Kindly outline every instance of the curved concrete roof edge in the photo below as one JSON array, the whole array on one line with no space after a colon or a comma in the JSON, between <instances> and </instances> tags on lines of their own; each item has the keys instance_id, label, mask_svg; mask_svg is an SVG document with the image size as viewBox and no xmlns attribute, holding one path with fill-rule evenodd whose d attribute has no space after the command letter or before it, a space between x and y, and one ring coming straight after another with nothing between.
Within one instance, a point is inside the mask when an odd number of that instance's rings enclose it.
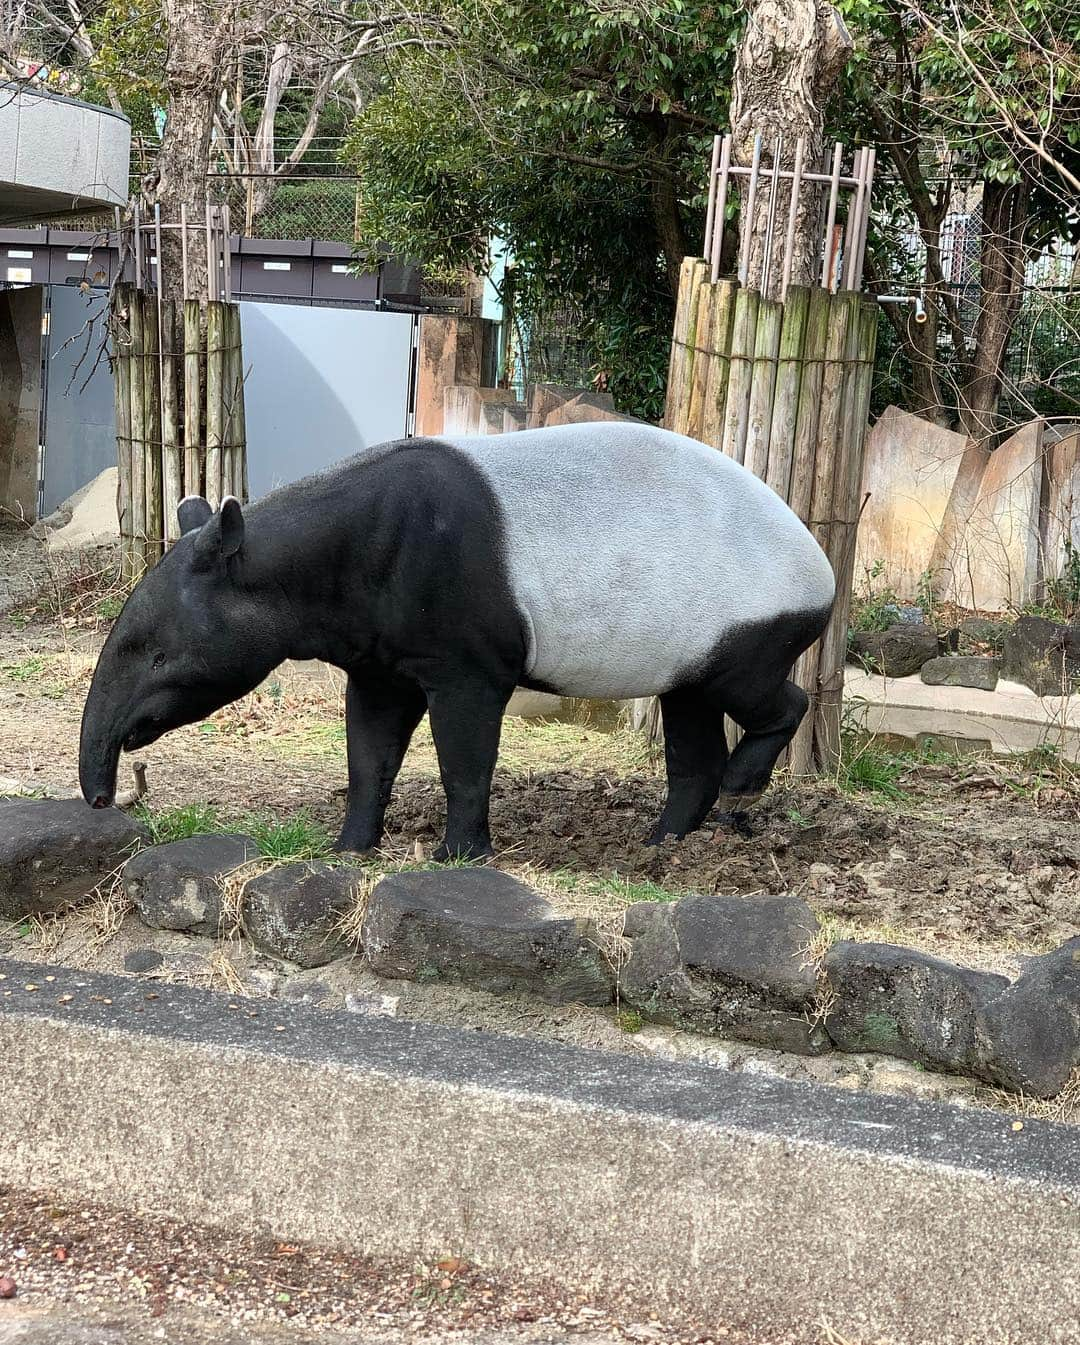
<instances>
[{"instance_id":1,"label":"curved concrete roof edge","mask_svg":"<svg viewBox=\"0 0 1080 1345\"><path fill-rule=\"evenodd\" d=\"M130 119L126 114L104 105L57 93L50 89L41 87L28 81L0 80L0 94L9 90L13 91L18 95L27 95L83 108L116 118L130 125Z\"/></svg>"}]
</instances>

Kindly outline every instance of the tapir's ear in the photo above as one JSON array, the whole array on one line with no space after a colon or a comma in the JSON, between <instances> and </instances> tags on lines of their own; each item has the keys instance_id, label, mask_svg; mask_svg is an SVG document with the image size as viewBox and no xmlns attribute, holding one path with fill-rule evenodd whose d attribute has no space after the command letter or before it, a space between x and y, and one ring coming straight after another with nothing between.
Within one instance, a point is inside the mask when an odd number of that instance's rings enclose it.
<instances>
[{"instance_id":1,"label":"tapir's ear","mask_svg":"<svg viewBox=\"0 0 1080 1345\"><path fill-rule=\"evenodd\" d=\"M203 526L195 540L194 565L196 569L207 569L236 554L243 543L245 527L241 506L234 497L229 496L223 500L218 512L213 514Z\"/></svg>"},{"instance_id":2,"label":"tapir's ear","mask_svg":"<svg viewBox=\"0 0 1080 1345\"><path fill-rule=\"evenodd\" d=\"M180 501L177 512L181 533L185 534L197 530L203 526L212 515L212 510L208 502L200 496L186 496Z\"/></svg>"}]
</instances>

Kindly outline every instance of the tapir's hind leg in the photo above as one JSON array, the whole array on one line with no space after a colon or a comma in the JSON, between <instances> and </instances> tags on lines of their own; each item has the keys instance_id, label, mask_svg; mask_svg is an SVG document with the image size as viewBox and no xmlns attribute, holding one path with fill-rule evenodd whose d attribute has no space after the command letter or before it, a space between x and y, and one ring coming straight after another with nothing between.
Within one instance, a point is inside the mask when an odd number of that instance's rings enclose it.
<instances>
[{"instance_id":1,"label":"tapir's hind leg","mask_svg":"<svg viewBox=\"0 0 1080 1345\"><path fill-rule=\"evenodd\" d=\"M392 787L411 738L426 708L425 696L419 685L402 679L378 676L370 678L349 678L346 696L346 715L348 774L348 796L345 822L335 848L343 850L366 851L377 846L382 835L385 811L390 799Z\"/></svg>"},{"instance_id":2,"label":"tapir's hind leg","mask_svg":"<svg viewBox=\"0 0 1080 1345\"><path fill-rule=\"evenodd\" d=\"M791 741L808 709L808 696L792 681L785 681L773 695L761 700L752 700L747 694L727 702L725 710L745 732L729 758L720 782L720 803L725 810L738 811L750 805L767 787L779 756Z\"/></svg>"},{"instance_id":3,"label":"tapir's hind leg","mask_svg":"<svg viewBox=\"0 0 1080 1345\"><path fill-rule=\"evenodd\" d=\"M668 794L661 817L649 840L649 844L657 844L670 834L680 838L701 825L717 798L727 759L722 713L705 688L693 687L669 692L660 697L663 724L668 786Z\"/></svg>"}]
</instances>

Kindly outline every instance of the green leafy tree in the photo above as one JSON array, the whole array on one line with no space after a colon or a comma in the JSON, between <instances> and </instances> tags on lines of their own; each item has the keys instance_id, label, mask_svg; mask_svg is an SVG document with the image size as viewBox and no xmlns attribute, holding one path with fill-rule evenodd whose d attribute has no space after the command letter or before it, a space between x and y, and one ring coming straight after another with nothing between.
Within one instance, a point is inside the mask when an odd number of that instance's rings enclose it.
<instances>
[{"instance_id":1,"label":"green leafy tree","mask_svg":"<svg viewBox=\"0 0 1080 1345\"><path fill-rule=\"evenodd\" d=\"M622 408L651 417L660 415L675 294L682 257L700 245L704 211L701 165L713 132L725 119L737 28L732 7L680 0L612 8L576 1L493 0L483 11L453 4L439 12L446 40L436 48L400 50L390 61L380 94L367 103L353 129L346 151L363 179L362 224L366 238L420 259L435 273L483 267L489 239L498 234L510 248L515 302L525 316L561 298L577 306L597 365Z\"/></svg>"}]
</instances>

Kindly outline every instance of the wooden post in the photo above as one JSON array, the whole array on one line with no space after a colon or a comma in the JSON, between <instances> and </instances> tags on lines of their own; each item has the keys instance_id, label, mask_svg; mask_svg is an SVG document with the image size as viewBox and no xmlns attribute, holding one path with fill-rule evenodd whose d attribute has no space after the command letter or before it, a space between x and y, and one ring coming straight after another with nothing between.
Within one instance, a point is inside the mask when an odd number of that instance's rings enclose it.
<instances>
[{"instance_id":1,"label":"wooden post","mask_svg":"<svg viewBox=\"0 0 1080 1345\"><path fill-rule=\"evenodd\" d=\"M174 541L180 536L177 516L177 507L183 495L183 453L180 435L181 418L180 403L180 367L183 355L179 345L177 331L177 308L174 301L166 300L162 306L163 349L162 354L162 433L164 444L164 492L163 509L164 537L167 544Z\"/></svg>"},{"instance_id":2,"label":"wooden post","mask_svg":"<svg viewBox=\"0 0 1080 1345\"><path fill-rule=\"evenodd\" d=\"M791 508L805 524L809 521L813 487L818 422L830 301L827 291L814 286L810 292L803 350L802 369L795 421L791 480L787 498Z\"/></svg>"},{"instance_id":3,"label":"wooden post","mask_svg":"<svg viewBox=\"0 0 1080 1345\"><path fill-rule=\"evenodd\" d=\"M245 396L241 317L239 304L229 304L231 359L232 404L229 436L233 461L232 470L233 493L244 503L248 499Z\"/></svg>"},{"instance_id":4,"label":"wooden post","mask_svg":"<svg viewBox=\"0 0 1080 1345\"><path fill-rule=\"evenodd\" d=\"M753 473L764 480L766 476L777 370L777 361L783 317L783 304L762 298L759 303L749 401L744 463Z\"/></svg>"},{"instance_id":5,"label":"wooden post","mask_svg":"<svg viewBox=\"0 0 1080 1345\"><path fill-rule=\"evenodd\" d=\"M199 300L184 300L183 311L184 364L184 472L183 495L201 495L204 489L203 478L204 447L202 441L201 389L202 385L202 318Z\"/></svg>"},{"instance_id":6,"label":"wooden post","mask_svg":"<svg viewBox=\"0 0 1080 1345\"><path fill-rule=\"evenodd\" d=\"M786 501L790 501L794 446L803 366L803 354L811 292L805 287L789 285L783 309L783 324L780 336L775 393L772 403L767 465L764 480Z\"/></svg>"},{"instance_id":7,"label":"wooden post","mask_svg":"<svg viewBox=\"0 0 1080 1345\"><path fill-rule=\"evenodd\" d=\"M131 402L130 421L131 447L131 474L130 479L131 501L131 542L129 578L136 582L146 570L146 521L145 366L143 307L140 294L133 288L130 293L129 318L131 334L130 387Z\"/></svg>"},{"instance_id":8,"label":"wooden post","mask_svg":"<svg viewBox=\"0 0 1080 1345\"><path fill-rule=\"evenodd\" d=\"M757 321L760 296L756 291L739 289L735 300L729 362L728 390L721 447L725 453L740 462L744 460Z\"/></svg>"},{"instance_id":9,"label":"wooden post","mask_svg":"<svg viewBox=\"0 0 1080 1345\"><path fill-rule=\"evenodd\" d=\"M143 331L146 356L144 363L144 434L146 465L145 480L146 518L146 547L147 567L153 566L162 555L164 534L162 448L161 385L157 317L157 298L152 295L143 295Z\"/></svg>"},{"instance_id":10,"label":"wooden post","mask_svg":"<svg viewBox=\"0 0 1080 1345\"><path fill-rule=\"evenodd\" d=\"M133 550L131 495L132 455L131 420L131 330L130 307L133 295L129 286L121 285L117 291L112 312L112 333L114 388L118 470L117 509L121 540L121 578L126 584L133 575L132 554Z\"/></svg>"},{"instance_id":11,"label":"wooden post","mask_svg":"<svg viewBox=\"0 0 1080 1345\"><path fill-rule=\"evenodd\" d=\"M216 300L208 302L206 309L207 348L206 401L206 497L212 508L218 509L224 492L222 450L225 428L225 352L224 317L222 304Z\"/></svg>"},{"instance_id":12,"label":"wooden post","mask_svg":"<svg viewBox=\"0 0 1080 1345\"><path fill-rule=\"evenodd\" d=\"M735 280L723 280L714 285L712 330L710 344L714 352L710 359L703 418L700 437L706 443L719 449L722 443L725 410L727 402L733 320L738 286Z\"/></svg>"},{"instance_id":13,"label":"wooden post","mask_svg":"<svg viewBox=\"0 0 1080 1345\"><path fill-rule=\"evenodd\" d=\"M820 289L812 298L804 347L807 353L799 402L800 423L796 427L796 452L792 493L809 502L804 520L828 556L839 431L841 421L844 363L851 295L833 296ZM789 748L788 765L795 775L815 772L815 727L818 719L820 641L803 654L796 665L795 679L810 697L810 707ZM811 376L811 339L823 353L818 372ZM804 457L797 456L801 444Z\"/></svg>"},{"instance_id":14,"label":"wooden post","mask_svg":"<svg viewBox=\"0 0 1080 1345\"><path fill-rule=\"evenodd\" d=\"M841 751L842 697L856 536L861 504L861 481L877 325L876 304L858 302L857 296L852 296L845 364L844 393L845 405L840 427L841 451L837 459L832 508L834 520L830 540L830 558L836 579L836 599L830 623L820 643L817 710L814 731L814 755L820 769L831 771L838 766Z\"/></svg>"},{"instance_id":15,"label":"wooden post","mask_svg":"<svg viewBox=\"0 0 1080 1345\"><path fill-rule=\"evenodd\" d=\"M690 377L685 395L688 406L685 427L680 431L694 438L701 438L706 406L708 379L714 356L712 344L713 333L714 307L718 288L703 278L699 285L697 308L694 323L694 336Z\"/></svg>"},{"instance_id":16,"label":"wooden post","mask_svg":"<svg viewBox=\"0 0 1080 1345\"><path fill-rule=\"evenodd\" d=\"M685 434L689 416L690 381L692 376L698 300L706 265L703 259L685 258L682 264L669 369L669 379L665 408L665 426L676 432Z\"/></svg>"}]
</instances>

